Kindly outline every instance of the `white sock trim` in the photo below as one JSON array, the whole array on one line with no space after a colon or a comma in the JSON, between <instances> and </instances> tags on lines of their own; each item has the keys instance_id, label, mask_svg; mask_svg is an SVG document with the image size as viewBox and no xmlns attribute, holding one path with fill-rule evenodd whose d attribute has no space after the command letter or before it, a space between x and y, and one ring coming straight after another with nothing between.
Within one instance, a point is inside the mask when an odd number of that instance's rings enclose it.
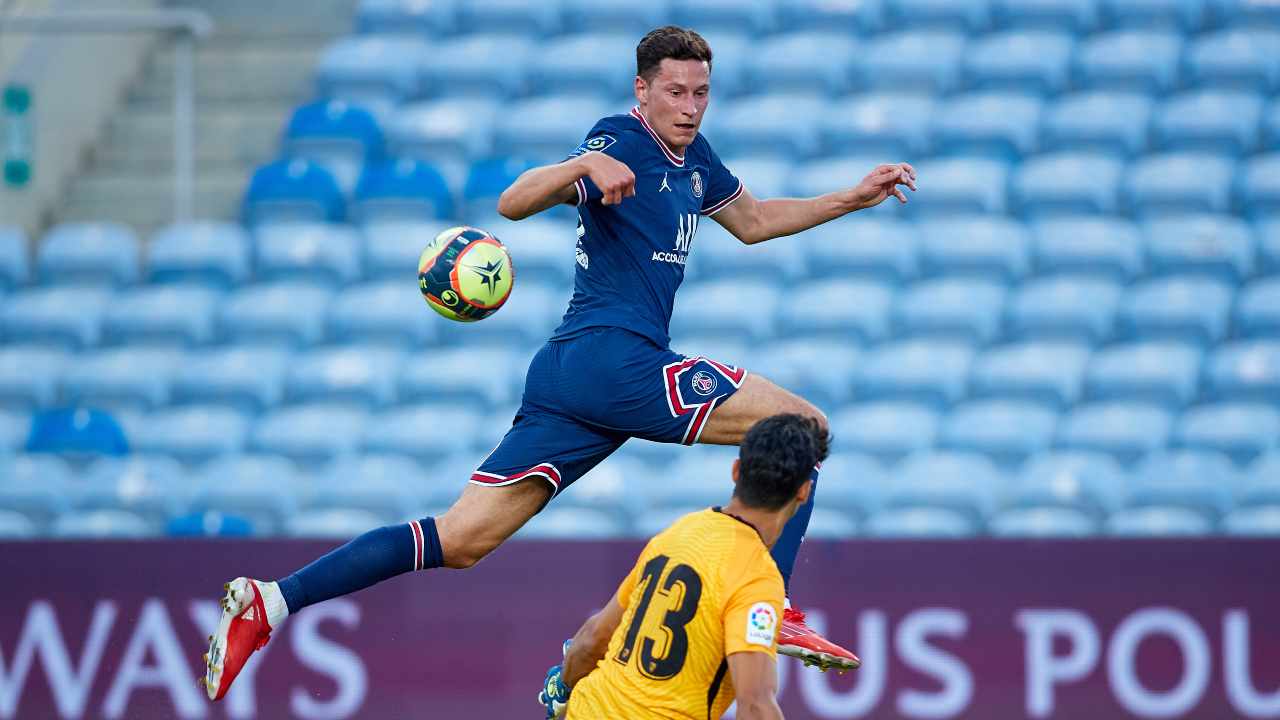
<instances>
[{"instance_id":1,"label":"white sock trim","mask_svg":"<svg viewBox=\"0 0 1280 720\"><path fill-rule=\"evenodd\" d=\"M264 582L254 580L255 584L262 597L267 616L267 620L272 629L276 628L286 619L289 614L288 606L276 582Z\"/></svg>"}]
</instances>

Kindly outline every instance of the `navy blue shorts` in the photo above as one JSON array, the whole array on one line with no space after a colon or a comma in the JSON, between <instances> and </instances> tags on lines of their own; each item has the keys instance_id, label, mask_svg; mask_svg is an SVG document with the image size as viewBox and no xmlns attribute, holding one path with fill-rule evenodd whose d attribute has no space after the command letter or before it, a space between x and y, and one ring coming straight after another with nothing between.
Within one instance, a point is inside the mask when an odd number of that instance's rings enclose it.
<instances>
[{"instance_id":1,"label":"navy blue shorts","mask_svg":"<svg viewBox=\"0 0 1280 720\"><path fill-rule=\"evenodd\" d=\"M550 483L557 494L616 450L629 438L636 437L659 442L691 444L697 442L714 408L741 388L747 371L703 357L685 357L625 329L595 328L576 338L548 342L534 357L528 370L522 404L509 432L472 475L471 482L491 486L508 485L528 477L541 477Z\"/></svg>"}]
</instances>

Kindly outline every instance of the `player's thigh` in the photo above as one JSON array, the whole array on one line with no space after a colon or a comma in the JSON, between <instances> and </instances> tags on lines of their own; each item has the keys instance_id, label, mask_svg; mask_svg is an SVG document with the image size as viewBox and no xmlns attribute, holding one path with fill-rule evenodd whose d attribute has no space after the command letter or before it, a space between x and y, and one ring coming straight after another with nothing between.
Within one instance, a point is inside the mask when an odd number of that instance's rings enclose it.
<instances>
[{"instance_id":1,"label":"player's thigh","mask_svg":"<svg viewBox=\"0 0 1280 720\"><path fill-rule=\"evenodd\" d=\"M763 418L778 414L793 413L816 418L826 425L826 417L817 407L799 396L777 385L760 375L748 374L740 388L713 409L699 439L700 443L730 445L739 444L749 428Z\"/></svg>"}]
</instances>

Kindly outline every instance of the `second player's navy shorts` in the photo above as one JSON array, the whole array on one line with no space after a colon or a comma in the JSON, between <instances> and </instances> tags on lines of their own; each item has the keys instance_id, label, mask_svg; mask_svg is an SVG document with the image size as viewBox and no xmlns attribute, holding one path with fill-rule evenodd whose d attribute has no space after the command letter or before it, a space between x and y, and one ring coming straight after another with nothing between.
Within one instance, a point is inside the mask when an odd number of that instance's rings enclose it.
<instances>
[{"instance_id":1,"label":"second player's navy shorts","mask_svg":"<svg viewBox=\"0 0 1280 720\"><path fill-rule=\"evenodd\" d=\"M542 477L559 493L634 436L658 442L692 444L697 442L714 408L741 388L747 371L703 357L685 357L622 328L600 327L570 339L547 342L532 360L528 371L522 404L509 432L472 475L471 482L491 486L512 484L527 477Z\"/></svg>"}]
</instances>

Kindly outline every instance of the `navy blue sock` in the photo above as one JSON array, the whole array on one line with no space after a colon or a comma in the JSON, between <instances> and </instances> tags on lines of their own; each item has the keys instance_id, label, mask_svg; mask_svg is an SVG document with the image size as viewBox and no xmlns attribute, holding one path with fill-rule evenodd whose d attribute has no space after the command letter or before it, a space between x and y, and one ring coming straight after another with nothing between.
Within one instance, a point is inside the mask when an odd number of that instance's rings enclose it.
<instances>
[{"instance_id":1,"label":"navy blue sock","mask_svg":"<svg viewBox=\"0 0 1280 720\"><path fill-rule=\"evenodd\" d=\"M379 528L365 533L319 558L291 575L278 581L278 585L291 614L307 606L336 597L352 593L406 572L441 567L444 561L434 518L424 518L409 523Z\"/></svg>"},{"instance_id":2,"label":"navy blue sock","mask_svg":"<svg viewBox=\"0 0 1280 720\"><path fill-rule=\"evenodd\" d=\"M816 495L816 483L819 473L819 469L815 467L810 476L814 483L808 502L801 506L795 515L785 526L781 535L772 550L772 555L782 575L786 589L789 595L789 585L794 566L809 523Z\"/></svg>"}]
</instances>

